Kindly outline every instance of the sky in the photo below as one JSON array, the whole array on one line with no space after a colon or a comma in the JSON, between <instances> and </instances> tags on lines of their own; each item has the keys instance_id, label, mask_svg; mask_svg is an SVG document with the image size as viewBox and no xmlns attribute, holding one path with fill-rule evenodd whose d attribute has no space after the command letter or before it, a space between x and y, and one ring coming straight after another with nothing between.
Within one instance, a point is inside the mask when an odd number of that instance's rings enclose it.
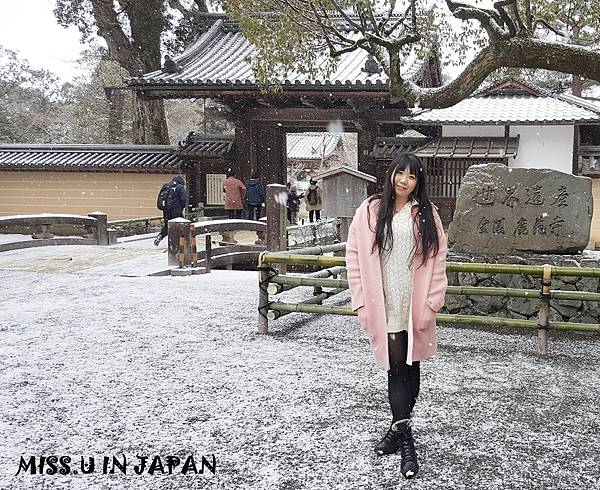
<instances>
[{"instance_id":1,"label":"sky","mask_svg":"<svg viewBox=\"0 0 600 490\"><path fill-rule=\"evenodd\" d=\"M0 0L0 43L4 48L19 52L21 58L27 59L32 67L48 69L58 76L63 82L70 81L76 76L81 73L77 61L81 51L85 47L80 44L78 30L73 27L66 29L58 25L53 13L55 0Z\"/></svg>"}]
</instances>

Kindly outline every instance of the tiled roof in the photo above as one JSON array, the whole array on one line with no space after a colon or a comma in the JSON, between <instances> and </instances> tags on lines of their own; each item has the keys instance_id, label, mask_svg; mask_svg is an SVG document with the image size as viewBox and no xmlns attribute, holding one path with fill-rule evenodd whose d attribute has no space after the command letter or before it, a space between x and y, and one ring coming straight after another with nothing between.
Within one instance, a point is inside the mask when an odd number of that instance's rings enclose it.
<instances>
[{"instance_id":1,"label":"tiled roof","mask_svg":"<svg viewBox=\"0 0 600 490\"><path fill-rule=\"evenodd\" d=\"M341 139L340 134L335 134L319 132L307 132L305 133L291 133L287 135L287 156L289 159L308 160L315 160L326 159L334 153Z\"/></svg>"},{"instance_id":2,"label":"tiled roof","mask_svg":"<svg viewBox=\"0 0 600 490\"><path fill-rule=\"evenodd\" d=\"M371 155L378 160L391 160L397 153L408 152L413 152L424 145L429 139L421 137L416 138L410 137L381 137L377 138Z\"/></svg>"},{"instance_id":3,"label":"tiled roof","mask_svg":"<svg viewBox=\"0 0 600 490\"><path fill-rule=\"evenodd\" d=\"M472 124L477 125L490 124L555 124L596 123L600 122L600 109L594 109L594 105L590 103L583 105L579 97L577 102L573 100L573 96L518 96L497 96L473 97L463 100L450 108L427 110L406 120L407 123L418 124L442 124L455 125Z\"/></svg>"},{"instance_id":4,"label":"tiled roof","mask_svg":"<svg viewBox=\"0 0 600 490\"><path fill-rule=\"evenodd\" d=\"M419 157L456 158L501 158L516 157L518 151L519 141L519 137L511 137L507 138L497 137L443 137L427 144L415 152Z\"/></svg>"},{"instance_id":5,"label":"tiled roof","mask_svg":"<svg viewBox=\"0 0 600 490\"><path fill-rule=\"evenodd\" d=\"M191 132L185 140L179 143L176 153L180 155L188 155L208 157L223 157L229 155L234 146L234 135L222 135L196 134Z\"/></svg>"},{"instance_id":6,"label":"tiled roof","mask_svg":"<svg viewBox=\"0 0 600 490\"><path fill-rule=\"evenodd\" d=\"M256 80L248 59L253 59L256 55L257 49L229 22L224 18L219 16L207 31L203 34L178 57L173 59L182 67L180 73L165 73L161 69L127 81L130 86L193 86L256 89ZM387 77L383 71L377 74L369 74L363 70L368 55L364 50L358 49L352 52L341 55L336 70L325 80L313 80L306 75L295 73L290 74L286 80L279 80L284 86L284 90L303 89L350 89L371 90L387 92ZM406 79L417 81L421 75L425 63L411 56L402 68L402 73ZM359 33L350 31L345 33L349 38L357 38ZM316 65L326 60L325 54L321 60L317 60Z\"/></svg>"},{"instance_id":7,"label":"tiled roof","mask_svg":"<svg viewBox=\"0 0 600 490\"><path fill-rule=\"evenodd\" d=\"M339 174L344 173L348 174L353 176L373 183L377 182L377 178L369 174L359 171L356 169L346 166L341 166L316 175L311 176L313 180L319 180Z\"/></svg>"},{"instance_id":8,"label":"tiled roof","mask_svg":"<svg viewBox=\"0 0 600 490\"><path fill-rule=\"evenodd\" d=\"M172 151L172 147L164 145L43 145L0 145L0 170L70 170L103 171L180 172L182 162Z\"/></svg>"}]
</instances>

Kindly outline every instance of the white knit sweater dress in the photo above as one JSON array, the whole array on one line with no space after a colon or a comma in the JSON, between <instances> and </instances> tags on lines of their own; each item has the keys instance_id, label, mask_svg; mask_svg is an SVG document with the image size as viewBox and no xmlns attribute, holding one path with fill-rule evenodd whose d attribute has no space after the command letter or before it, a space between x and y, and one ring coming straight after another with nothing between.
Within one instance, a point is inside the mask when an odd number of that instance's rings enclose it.
<instances>
[{"instance_id":1,"label":"white knit sweater dress","mask_svg":"<svg viewBox=\"0 0 600 490\"><path fill-rule=\"evenodd\" d=\"M380 259L382 274L387 324L387 332L392 333L408 330L410 313L412 286L412 271L411 254L414 242L413 231L413 222L411 210L413 202L409 200L401 210L395 214L392 221L393 241L393 248L381 254Z\"/></svg>"}]
</instances>

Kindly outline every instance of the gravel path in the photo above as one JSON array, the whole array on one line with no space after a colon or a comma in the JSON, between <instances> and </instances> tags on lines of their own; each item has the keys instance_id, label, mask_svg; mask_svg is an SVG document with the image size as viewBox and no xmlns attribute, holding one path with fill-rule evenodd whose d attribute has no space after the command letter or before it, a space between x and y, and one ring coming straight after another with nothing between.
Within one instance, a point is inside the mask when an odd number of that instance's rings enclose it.
<instances>
[{"instance_id":1,"label":"gravel path","mask_svg":"<svg viewBox=\"0 0 600 490\"><path fill-rule=\"evenodd\" d=\"M440 353L423 364L422 392L417 407L415 434L423 472L410 484L401 480L398 455L375 459L371 449L389 423L385 373L375 367L365 338L354 318L291 314L273 323L270 336L256 335L256 273L217 271L202 277L117 277L108 275L0 270L0 435L0 489L82 488L105 489L384 489L410 487L415 489L600 488L600 396L600 347L597 336L551 335L551 354L542 358L535 354L535 337L530 333L449 328L439 328ZM97 469L89 475L16 475L20 457L43 455L95 456ZM180 467L172 474L135 475L132 468L137 455L176 455L183 459L192 453L200 467L201 456L214 454L217 464L216 473L180 475ZM101 457L124 454L129 462L127 474L101 474Z\"/></svg>"}]
</instances>

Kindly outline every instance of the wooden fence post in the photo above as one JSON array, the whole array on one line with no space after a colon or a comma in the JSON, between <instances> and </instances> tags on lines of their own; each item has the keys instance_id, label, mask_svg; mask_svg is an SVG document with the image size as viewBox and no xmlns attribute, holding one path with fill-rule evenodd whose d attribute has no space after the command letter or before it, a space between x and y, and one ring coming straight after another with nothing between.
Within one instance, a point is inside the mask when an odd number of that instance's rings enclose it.
<instances>
[{"instance_id":1,"label":"wooden fence post","mask_svg":"<svg viewBox=\"0 0 600 490\"><path fill-rule=\"evenodd\" d=\"M176 265L187 266L191 265L191 244L192 222L184 218L176 218L168 221L168 265L171 266ZM180 241L183 237L183 246L180 245Z\"/></svg>"},{"instance_id":2,"label":"wooden fence post","mask_svg":"<svg viewBox=\"0 0 600 490\"><path fill-rule=\"evenodd\" d=\"M109 245L109 241L107 219L107 214L100 212L93 212L88 214L88 216L97 220L96 237L98 241L98 245L105 246Z\"/></svg>"},{"instance_id":3,"label":"wooden fence post","mask_svg":"<svg viewBox=\"0 0 600 490\"><path fill-rule=\"evenodd\" d=\"M268 316L267 318L268 311L269 295L267 291L269 276L269 272L268 268L265 268L263 262L263 253L260 254L258 262L259 276L259 286L258 309L258 334L268 334Z\"/></svg>"},{"instance_id":4,"label":"wooden fence post","mask_svg":"<svg viewBox=\"0 0 600 490\"><path fill-rule=\"evenodd\" d=\"M549 325L550 303L550 292L552 269L552 265L545 264L543 271L541 297L541 302L538 317L537 344L537 352L542 355L546 355L548 352L548 337Z\"/></svg>"},{"instance_id":5,"label":"wooden fence post","mask_svg":"<svg viewBox=\"0 0 600 490\"><path fill-rule=\"evenodd\" d=\"M211 269L211 265L212 245L212 239L211 234L206 234L205 239L205 273L209 273Z\"/></svg>"},{"instance_id":6,"label":"wooden fence post","mask_svg":"<svg viewBox=\"0 0 600 490\"><path fill-rule=\"evenodd\" d=\"M266 237L267 241L267 250L271 252L286 250L287 246L287 190L286 186L279 184L268 184L267 189L266 213L267 221Z\"/></svg>"}]
</instances>

